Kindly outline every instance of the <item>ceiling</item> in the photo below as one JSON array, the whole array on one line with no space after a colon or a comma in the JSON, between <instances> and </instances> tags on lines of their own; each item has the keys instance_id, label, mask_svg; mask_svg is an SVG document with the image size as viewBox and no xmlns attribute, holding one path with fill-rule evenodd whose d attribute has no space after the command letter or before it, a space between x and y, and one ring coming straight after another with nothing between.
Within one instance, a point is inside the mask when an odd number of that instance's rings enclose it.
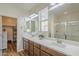
<instances>
[{"instance_id":1,"label":"ceiling","mask_svg":"<svg viewBox=\"0 0 79 59\"><path fill-rule=\"evenodd\" d=\"M33 13L38 13L38 11L39 11L47 6L49 6L49 3L0 3L0 15L13 17L26 16L28 16L32 14ZM50 14L51 16L51 14L58 15L64 15L64 13L70 13L75 12L79 12L79 3L67 3L62 6L60 6L56 8L49 12Z\"/></svg>"},{"instance_id":2,"label":"ceiling","mask_svg":"<svg viewBox=\"0 0 79 59\"><path fill-rule=\"evenodd\" d=\"M49 4L47 3L0 3L0 15L13 17L26 16L32 14L33 12L37 12L41 9L47 6Z\"/></svg>"}]
</instances>

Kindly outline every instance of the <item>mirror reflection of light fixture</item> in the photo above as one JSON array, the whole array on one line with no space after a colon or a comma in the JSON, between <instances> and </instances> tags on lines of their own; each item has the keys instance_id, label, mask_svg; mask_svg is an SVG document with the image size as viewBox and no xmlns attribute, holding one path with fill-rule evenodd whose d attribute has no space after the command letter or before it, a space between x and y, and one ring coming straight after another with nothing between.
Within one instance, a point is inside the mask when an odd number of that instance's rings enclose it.
<instances>
[{"instance_id":1,"label":"mirror reflection of light fixture","mask_svg":"<svg viewBox=\"0 0 79 59\"><path fill-rule=\"evenodd\" d=\"M79 24L79 21L71 21L67 23L69 24L76 25L78 22Z\"/></svg>"},{"instance_id":2,"label":"mirror reflection of light fixture","mask_svg":"<svg viewBox=\"0 0 79 59\"><path fill-rule=\"evenodd\" d=\"M48 10L50 11L56 8L65 4L66 3L59 3L55 5Z\"/></svg>"},{"instance_id":3,"label":"mirror reflection of light fixture","mask_svg":"<svg viewBox=\"0 0 79 59\"><path fill-rule=\"evenodd\" d=\"M50 5L52 6L56 4L57 3L51 3Z\"/></svg>"},{"instance_id":4,"label":"mirror reflection of light fixture","mask_svg":"<svg viewBox=\"0 0 79 59\"><path fill-rule=\"evenodd\" d=\"M67 12L66 10L64 13L65 15L69 13Z\"/></svg>"},{"instance_id":5,"label":"mirror reflection of light fixture","mask_svg":"<svg viewBox=\"0 0 79 59\"><path fill-rule=\"evenodd\" d=\"M31 19L32 19L38 16L36 13L34 13L28 17L30 18Z\"/></svg>"}]
</instances>

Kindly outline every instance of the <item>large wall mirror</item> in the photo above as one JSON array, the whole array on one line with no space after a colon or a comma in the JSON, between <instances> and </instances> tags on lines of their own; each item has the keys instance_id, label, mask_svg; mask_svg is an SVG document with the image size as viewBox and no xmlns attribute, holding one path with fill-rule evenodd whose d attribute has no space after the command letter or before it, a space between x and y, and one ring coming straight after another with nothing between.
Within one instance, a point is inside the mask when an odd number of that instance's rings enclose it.
<instances>
[{"instance_id":1,"label":"large wall mirror","mask_svg":"<svg viewBox=\"0 0 79 59\"><path fill-rule=\"evenodd\" d=\"M57 38L66 40L79 41L79 4L77 3L68 3L64 4L55 8L52 10L48 12L48 20L40 20L39 22L39 16L34 18L29 21L25 22L27 23L26 27L27 25L27 31L30 32L35 33L35 32L39 33L40 31L43 32L45 33L43 34L48 34L46 35L53 38Z\"/></svg>"},{"instance_id":2,"label":"large wall mirror","mask_svg":"<svg viewBox=\"0 0 79 59\"><path fill-rule=\"evenodd\" d=\"M26 32L30 33L34 33L39 31L39 21L38 17L34 17L36 18L31 19L27 21L26 20L26 24L25 27L27 28L25 28Z\"/></svg>"},{"instance_id":3,"label":"large wall mirror","mask_svg":"<svg viewBox=\"0 0 79 59\"><path fill-rule=\"evenodd\" d=\"M52 10L50 15L52 16L51 20L54 19L54 27L51 26L51 28L53 28L54 29L54 32L53 33L54 33L54 38L66 39L65 40L79 41L79 4L76 3L76 4L74 3L65 4L56 8L54 10ZM52 35L52 32L51 32L51 35ZM52 30L51 31L52 31Z\"/></svg>"}]
</instances>

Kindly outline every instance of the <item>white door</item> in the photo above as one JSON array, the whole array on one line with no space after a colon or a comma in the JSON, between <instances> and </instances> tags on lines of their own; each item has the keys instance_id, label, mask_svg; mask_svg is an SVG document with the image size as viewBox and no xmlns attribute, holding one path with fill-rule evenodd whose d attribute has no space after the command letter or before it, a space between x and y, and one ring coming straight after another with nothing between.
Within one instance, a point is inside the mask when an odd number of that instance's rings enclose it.
<instances>
[{"instance_id":1,"label":"white door","mask_svg":"<svg viewBox=\"0 0 79 59\"><path fill-rule=\"evenodd\" d=\"M2 17L0 15L0 55L2 55Z\"/></svg>"}]
</instances>

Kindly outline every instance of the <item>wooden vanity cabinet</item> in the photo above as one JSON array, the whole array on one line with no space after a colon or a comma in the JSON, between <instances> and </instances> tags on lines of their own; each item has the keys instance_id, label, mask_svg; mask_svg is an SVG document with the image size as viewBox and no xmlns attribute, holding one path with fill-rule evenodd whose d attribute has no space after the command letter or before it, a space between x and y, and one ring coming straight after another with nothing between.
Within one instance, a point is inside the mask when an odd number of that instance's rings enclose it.
<instances>
[{"instance_id":1,"label":"wooden vanity cabinet","mask_svg":"<svg viewBox=\"0 0 79 59\"><path fill-rule=\"evenodd\" d=\"M40 49L35 47L34 48L34 56L40 56Z\"/></svg>"},{"instance_id":2,"label":"wooden vanity cabinet","mask_svg":"<svg viewBox=\"0 0 79 59\"><path fill-rule=\"evenodd\" d=\"M28 49L29 51L28 50L29 56L33 56L34 54L34 43L33 42L29 40L28 43L28 47L29 47Z\"/></svg>"},{"instance_id":3,"label":"wooden vanity cabinet","mask_svg":"<svg viewBox=\"0 0 79 59\"><path fill-rule=\"evenodd\" d=\"M23 43L23 47L25 51L25 55L27 52L29 56L65 56L65 54L59 52L53 49L47 48L49 47L44 46L32 41L28 40L24 40Z\"/></svg>"},{"instance_id":4,"label":"wooden vanity cabinet","mask_svg":"<svg viewBox=\"0 0 79 59\"><path fill-rule=\"evenodd\" d=\"M29 56L33 56L34 55L33 51L30 50L29 52Z\"/></svg>"},{"instance_id":5,"label":"wooden vanity cabinet","mask_svg":"<svg viewBox=\"0 0 79 59\"><path fill-rule=\"evenodd\" d=\"M40 48L40 45L39 44L34 42L34 47L39 48Z\"/></svg>"},{"instance_id":6,"label":"wooden vanity cabinet","mask_svg":"<svg viewBox=\"0 0 79 59\"><path fill-rule=\"evenodd\" d=\"M40 45L36 43L34 43L34 56L40 56Z\"/></svg>"},{"instance_id":7,"label":"wooden vanity cabinet","mask_svg":"<svg viewBox=\"0 0 79 59\"><path fill-rule=\"evenodd\" d=\"M31 41L29 41L29 48L32 52L34 48L32 47L34 47L34 43Z\"/></svg>"}]
</instances>

